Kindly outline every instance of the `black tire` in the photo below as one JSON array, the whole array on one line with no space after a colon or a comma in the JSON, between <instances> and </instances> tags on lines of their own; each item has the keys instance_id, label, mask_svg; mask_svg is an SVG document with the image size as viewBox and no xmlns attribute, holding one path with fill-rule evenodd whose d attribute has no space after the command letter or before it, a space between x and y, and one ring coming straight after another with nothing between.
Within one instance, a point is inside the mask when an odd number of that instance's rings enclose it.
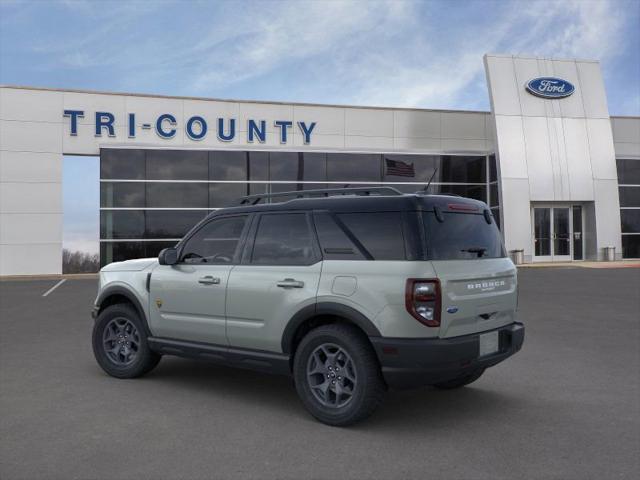
<instances>
[{"instance_id":1,"label":"black tire","mask_svg":"<svg viewBox=\"0 0 640 480\"><path fill-rule=\"evenodd\" d=\"M139 377L151 371L160 361L161 356L149 349L145 327L136 310L129 304L115 304L105 308L98 316L93 327L92 342L94 355L101 368L108 374L114 377L123 379ZM112 340L106 339L115 336Z\"/></svg>"},{"instance_id":2,"label":"black tire","mask_svg":"<svg viewBox=\"0 0 640 480\"><path fill-rule=\"evenodd\" d=\"M376 355L364 334L357 327L341 324L330 324L313 329L303 338L296 351L294 361L294 378L297 392L303 404L314 417L323 423L334 426L345 426L353 424L370 416L382 402L385 387ZM327 348L334 356L326 356L327 360L322 364L318 359ZM326 392L322 392L322 385L317 385L312 389L312 382L321 381L327 383ZM321 372L309 373L318 369L325 369ZM337 386L331 385L330 382L338 382ZM333 365L333 371L328 369ZM342 376L340 369L342 365Z\"/></svg>"},{"instance_id":3,"label":"black tire","mask_svg":"<svg viewBox=\"0 0 640 480\"><path fill-rule=\"evenodd\" d=\"M454 389L462 387L472 383L479 379L484 372L484 369L479 369L471 373L448 381L438 383L433 385L435 388L447 390L450 389Z\"/></svg>"}]
</instances>

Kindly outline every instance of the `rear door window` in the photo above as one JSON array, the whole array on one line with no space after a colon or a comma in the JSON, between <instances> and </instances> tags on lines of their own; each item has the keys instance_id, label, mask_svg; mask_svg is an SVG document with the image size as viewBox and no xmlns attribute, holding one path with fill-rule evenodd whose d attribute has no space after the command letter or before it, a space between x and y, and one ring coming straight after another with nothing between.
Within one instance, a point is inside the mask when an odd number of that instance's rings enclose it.
<instances>
[{"instance_id":1,"label":"rear door window","mask_svg":"<svg viewBox=\"0 0 640 480\"><path fill-rule=\"evenodd\" d=\"M442 216L443 222L439 221L433 212L427 212L423 214L428 255L430 260L453 260L487 258L499 258L505 256L501 235L494 220L489 225L483 214L443 212Z\"/></svg>"},{"instance_id":2,"label":"rear door window","mask_svg":"<svg viewBox=\"0 0 640 480\"><path fill-rule=\"evenodd\" d=\"M312 235L307 214L303 213L295 213L291 214L264 214L260 217L255 239L251 261L252 264L263 265L310 265L318 261L316 253L315 240Z\"/></svg>"}]
</instances>

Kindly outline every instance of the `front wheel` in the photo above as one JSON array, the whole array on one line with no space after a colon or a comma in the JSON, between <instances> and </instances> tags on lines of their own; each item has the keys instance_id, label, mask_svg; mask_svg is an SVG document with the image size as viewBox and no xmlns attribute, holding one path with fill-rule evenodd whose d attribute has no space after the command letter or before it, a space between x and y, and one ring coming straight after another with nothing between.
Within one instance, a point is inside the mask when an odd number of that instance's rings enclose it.
<instances>
[{"instance_id":1,"label":"front wheel","mask_svg":"<svg viewBox=\"0 0 640 480\"><path fill-rule=\"evenodd\" d=\"M309 332L303 339L297 349L294 360L294 376L297 391L305 407L315 418L326 424L334 426L346 426L362 420L371 415L382 401L385 388L375 353L364 335L355 327L339 324L332 324L319 327Z\"/></svg>"},{"instance_id":2,"label":"front wheel","mask_svg":"<svg viewBox=\"0 0 640 480\"><path fill-rule=\"evenodd\" d=\"M94 325L92 339L94 355L98 363L105 372L114 377L121 378L133 378L143 375L153 369L160 360L161 356L150 350L147 341L147 336L143 323L135 309L131 306L126 304L114 304L104 309L98 316Z\"/></svg>"}]
</instances>

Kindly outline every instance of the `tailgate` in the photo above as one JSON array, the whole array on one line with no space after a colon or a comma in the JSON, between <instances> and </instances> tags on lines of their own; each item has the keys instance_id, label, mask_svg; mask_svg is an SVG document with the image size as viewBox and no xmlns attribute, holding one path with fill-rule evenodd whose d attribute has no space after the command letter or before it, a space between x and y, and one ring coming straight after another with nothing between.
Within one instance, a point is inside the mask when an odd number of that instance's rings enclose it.
<instances>
[{"instance_id":1,"label":"tailgate","mask_svg":"<svg viewBox=\"0 0 640 480\"><path fill-rule=\"evenodd\" d=\"M516 321L515 312L517 304L517 270L508 258L433 261L432 265L441 283L442 304L440 337L452 337L480 332L500 327Z\"/></svg>"}]
</instances>

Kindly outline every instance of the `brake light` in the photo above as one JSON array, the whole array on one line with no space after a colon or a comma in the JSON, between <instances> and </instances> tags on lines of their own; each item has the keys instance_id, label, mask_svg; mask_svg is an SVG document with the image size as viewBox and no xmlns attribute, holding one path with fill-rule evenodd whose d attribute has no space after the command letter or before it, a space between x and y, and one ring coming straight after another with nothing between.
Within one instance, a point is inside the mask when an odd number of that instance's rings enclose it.
<instances>
[{"instance_id":1,"label":"brake light","mask_svg":"<svg viewBox=\"0 0 640 480\"><path fill-rule=\"evenodd\" d=\"M405 302L407 311L417 320L423 324L432 327L436 327L440 325L441 308L441 297L440 284L437 279L408 279L406 283L405 296Z\"/></svg>"},{"instance_id":2,"label":"brake light","mask_svg":"<svg viewBox=\"0 0 640 480\"><path fill-rule=\"evenodd\" d=\"M467 204L459 204L450 203L448 206L449 210L456 211L464 211L473 212L478 211L478 208L475 206Z\"/></svg>"}]
</instances>

